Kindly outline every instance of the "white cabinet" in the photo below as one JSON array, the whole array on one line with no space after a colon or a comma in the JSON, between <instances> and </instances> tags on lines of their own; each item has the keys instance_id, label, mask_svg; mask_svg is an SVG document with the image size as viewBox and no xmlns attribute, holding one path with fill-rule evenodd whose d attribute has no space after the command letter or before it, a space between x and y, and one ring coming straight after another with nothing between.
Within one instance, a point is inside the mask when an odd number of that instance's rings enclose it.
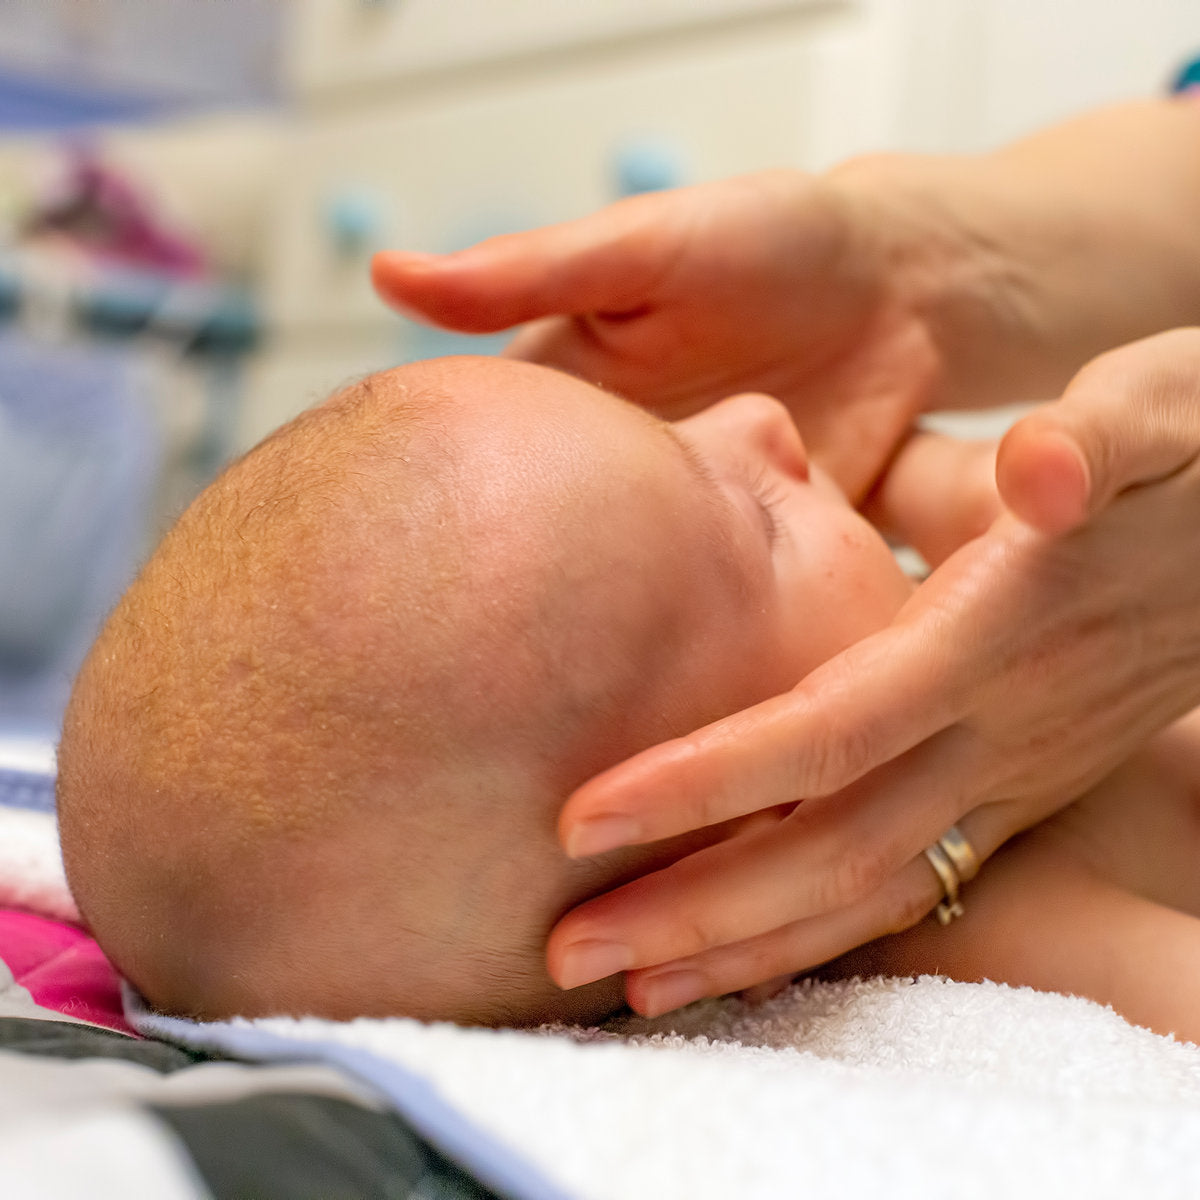
<instances>
[{"instance_id":1,"label":"white cabinet","mask_svg":"<svg viewBox=\"0 0 1200 1200\"><path fill-rule=\"evenodd\" d=\"M722 24L790 14L807 9L854 5L857 0L309 0L299 6L288 71L297 88L308 94L396 82L414 74L572 48L588 48Z\"/></svg>"},{"instance_id":2,"label":"white cabinet","mask_svg":"<svg viewBox=\"0 0 1200 1200\"><path fill-rule=\"evenodd\" d=\"M356 372L466 346L386 312L370 290L365 266L373 247L450 250L496 233L571 218L601 206L635 182L693 182L779 164L818 169L853 153L876 149L978 151L1095 103L1159 90L1179 60L1200 51L1200 4L1195 0L1053 0L691 0L294 0L296 21L290 62L300 108L290 162L280 176L267 227L265 309L274 338L261 360L242 441L251 440Z\"/></svg>"},{"instance_id":3,"label":"white cabinet","mask_svg":"<svg viewBox=\"0 0 1200 1200\"><path fill-rule=\"evenodd\" d=\"M368 289L362 261L338 234L338 204L359 210L368 224L361 241L435 252L458 248L488 235L578 216L616 198L639 170L657 174L661 183L691 182L772 165L806 163L828 115L814 89L823 42L804 25L765 37L743 34L621 63L621 70L592 62L431 94L382 106L333 111L310 123L277 208L268 312L277 323L335 328L384 320L384 314Z\"/></svg>"},{"instance_id":4,"label":"white cabinet","mask_svg":"<svg viewBox=\"0 0 1200 1200\"><path fill-rule=\"evenodd\" d=\"M472 350L480 344L426 329L386 311L370 289L366 267L371 249L388 246L444 252L499 233L583 215L641 183L687 183L770 166L826 161L880 137L872 27L863 17L867 4L710 0L706 3L508 3L493 7L523 16L490 41L479 30L498 27L492 5L411 3L372 12L351 4L312 4L302 31L307 38L325 20L332 40L313 71L338 85L308 91L290 163L280 182L269 227L264 310L274 338L260 362L241 440L248 442L355 373L416 357ZM387 85L359 92L345 84L342 35L377 17L380 40L394 22L425 20L443 39L423 42L428 55L482 53L576 39L575 47L469 70L449 66L411 76L399 67L422 52L418 43L379 60L394 72ZM589 37L602 16L627 38L601 52ZM448 8L480 20L456 41L441 16ZM652 17L661 34L633 37ZM542 26L532 20L537 11L554 15Z\"/></svg>"}]
</instances>

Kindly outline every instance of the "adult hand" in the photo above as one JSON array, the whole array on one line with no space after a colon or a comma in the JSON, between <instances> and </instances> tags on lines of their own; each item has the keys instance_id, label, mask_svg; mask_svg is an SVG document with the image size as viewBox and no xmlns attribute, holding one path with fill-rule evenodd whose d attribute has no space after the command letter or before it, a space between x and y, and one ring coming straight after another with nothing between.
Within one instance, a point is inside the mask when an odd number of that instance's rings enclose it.
<instances>
[{"instance_id":1,"label":"adult hand","mask_svg":"<svg viewBox=\"0 0 1200 1200\"><path fill-rule=\"evenodd\" d=\"M738 391L765 391L788 405L814 458L831 471L855 501L861 498L918 412L927 406L941 374L940 353L912 285L914 250L898 251L900 217L887 215L888 188L858 188L792 171L775 171L673 191L631 197L578 221L494 239L447 257L383 252L373 262L374 285L388 302L421 319L468 332L489 332L534 320L514 341L508 353L567 370L675 419ZM945 239L929 234L927 250Z\"/></svg>"},{"instance_id":2,"label":"adult hand","mask_svg":"<svg viewBox=\"0 0 1200 1200\"><path fill-rule=\"evenodd\" d=\"M466 332L489 332L532 321L510 353L571 371L670 416L681 416L738 391L764 391L787 403L813 455L859 502L916 414L928 408L973 406L1058 394L1077 366L1100 351L1143 334L1195 321L1200 310L1200 243L1195 216L1200 192L1197 105L1147 100L1085 115L983 156L877 155L856 159L816 178L785 170L625 200L580 221L495 239L451 256L381 253L372 267L382 297L416 317ZM1112 163L1137 159L1139 171L1113 174Z\"/></svg>"},{"instance_id":3,"label":"adult hand","mask_svg":"<svg viewBox=\"0 0 1200 1200\"><path fill-rule=\"evenodd\" d=\"M1181 329L1097 358L1076 377L1062 398L1012 428L1000 448L996 479L1009 511L935 570L891 625L811 673L791 692L637 756L583 785L564 806L559 827L565 847L576 856L658 839L755 810L802 800L790 814L588 902L566 915L550 935L550 972L564 987L584 983L602 965L625 961L629 1002L647 1014L816 965L867 940L911 926L939 899L938 881L920 851L957 822L983 856L1087 789L1153 733L1200 702L1200 331Z\"/></svg>"}]
</instances>

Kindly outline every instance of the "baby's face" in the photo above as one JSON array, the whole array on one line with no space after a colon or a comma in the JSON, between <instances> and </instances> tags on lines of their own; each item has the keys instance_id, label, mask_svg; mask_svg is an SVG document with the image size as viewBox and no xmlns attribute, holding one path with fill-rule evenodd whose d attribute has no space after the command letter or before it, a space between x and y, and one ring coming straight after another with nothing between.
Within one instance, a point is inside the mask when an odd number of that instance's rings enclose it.
<instances>
[{"instance_id":1,"label":"baby's face","mask_svg":"<svg viewBox=\"0 0 1200 1200\"><path fill-rule=\"evenodd\" d=\"M802 441L783 405L767 396L748 394L735 396L663 430L682 447L681 457L689 469L679 489L697 513L698 526L707 520L715 530L743 584L742 610L729 636L740 640L747 655L758 655L764 677L770 662L783 674L787 687L846 647L889 622L912 590L882 538L851 506L834 481L809 461Z\"/></svg>"},{"instance_id":2,"label":"baby's face","mask_svg":"<svg viewBox=\"0 0 1200 1200\"><path fill-rule=\"evenodd\" d=\"M525 535L545 547L572 594L565 608L580 625L572 644L588 646L583 659L611 671L614 656L637 672L647 711L669 712L674 734L786 689L838 651L889 622L912 589L879 534L852 508L833 482L809 461L799 435L782 405L763 395L737 395L679 423L665 423L585 383L546 369L501 360L481 369L492 378L485 401L469 399L453 410L478 488L475 499L481 508L502 510L510 488L547 496L527 512ZM504 562L504 529L479 530ZM571 666L588 672L578 657Z\"/></svg>"}]
</instances>

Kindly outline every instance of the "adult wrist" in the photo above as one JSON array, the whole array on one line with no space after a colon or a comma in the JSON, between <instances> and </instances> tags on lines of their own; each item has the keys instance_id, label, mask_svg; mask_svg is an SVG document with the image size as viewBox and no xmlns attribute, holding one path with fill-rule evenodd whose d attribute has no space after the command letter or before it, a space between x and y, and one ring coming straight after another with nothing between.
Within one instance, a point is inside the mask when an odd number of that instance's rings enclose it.
<instances>
[{"instance_id":1,"label":"adult wrist","mask_svg":"<svg viewBox=\"0 0 1200 1200\"><path fill-rule=\"evenodd\" d=\"M876 246L875 269L887 275L892 297L922 319L942 360L942 379L930 406L965 406L1056 396L1084 363L1104 350L1175 326L1200 324L1200 104L1178 100L1143 100L1088 113L985 155L968 157L878 156L853 161L830 173L829 184L855 216L852 220Z\"/></svg>"},{"instance_id":2,"label":"adult wrist","mask_svg":"<svg viewBox=\"0 0 1200 1200\"><path fill-rule=\"evenodd\" d=\"M1031 238L1021 239L1019 214L1007 210L1013 199L995 187L993 164L988 157L881 154L852 159L827 173L824 180L842 207L854 236L860 269L876 277L886 303L913 314L921 321L936 349L942 372L929 398L928 408L975 407L1021 399L1041 374L1033 348L1039 343L1037 278L1028 265Z\"/></svg>"}]
</instances>

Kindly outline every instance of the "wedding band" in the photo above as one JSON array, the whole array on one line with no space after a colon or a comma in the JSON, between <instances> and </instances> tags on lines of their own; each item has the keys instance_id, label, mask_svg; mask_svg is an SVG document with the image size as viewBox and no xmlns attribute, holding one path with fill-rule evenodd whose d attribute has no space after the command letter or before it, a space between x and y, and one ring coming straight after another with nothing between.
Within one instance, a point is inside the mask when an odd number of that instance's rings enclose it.
<instances>
[{"instance_id":1,"label":"wedding band","mask_svg":"<svg viewBox=\"0 0 1200 1200\"><path fill-rule=\"evenodd\" d=\"M924 854L938 876L943 888L944 898L937 906L936 911L939 922L946 926L954 919L963 915L964 911L959 898L959 888L977 875L981 864L978 854L957 825L952 825L939 840L924 850Z\"/></svg>"},{"instance_id":2,"label":"wedding band","mask_svg":"<svg viewBox=\"0 0 1200 1200\"><path fill-rule=\"evenodd\" d=\"M973 847L956 825L952 825L937 842L954 867L960 884L965 884L975 877L979 871L980 861Z\"/></svg>"},{"instance_id":3,"label":"wedding band","mask_svg":"<svg viewBox=\"0 0 1200 1200\"><path fill-rule=\"evenodd\" d=\"M944 899L937 906L936 911L939 922L947 926L952 920L963 915L963 909L958 897L960 879L952 861L939 841L924 849L924 854L938 876L944 890Z\"/></svg>"}]
</instances>

